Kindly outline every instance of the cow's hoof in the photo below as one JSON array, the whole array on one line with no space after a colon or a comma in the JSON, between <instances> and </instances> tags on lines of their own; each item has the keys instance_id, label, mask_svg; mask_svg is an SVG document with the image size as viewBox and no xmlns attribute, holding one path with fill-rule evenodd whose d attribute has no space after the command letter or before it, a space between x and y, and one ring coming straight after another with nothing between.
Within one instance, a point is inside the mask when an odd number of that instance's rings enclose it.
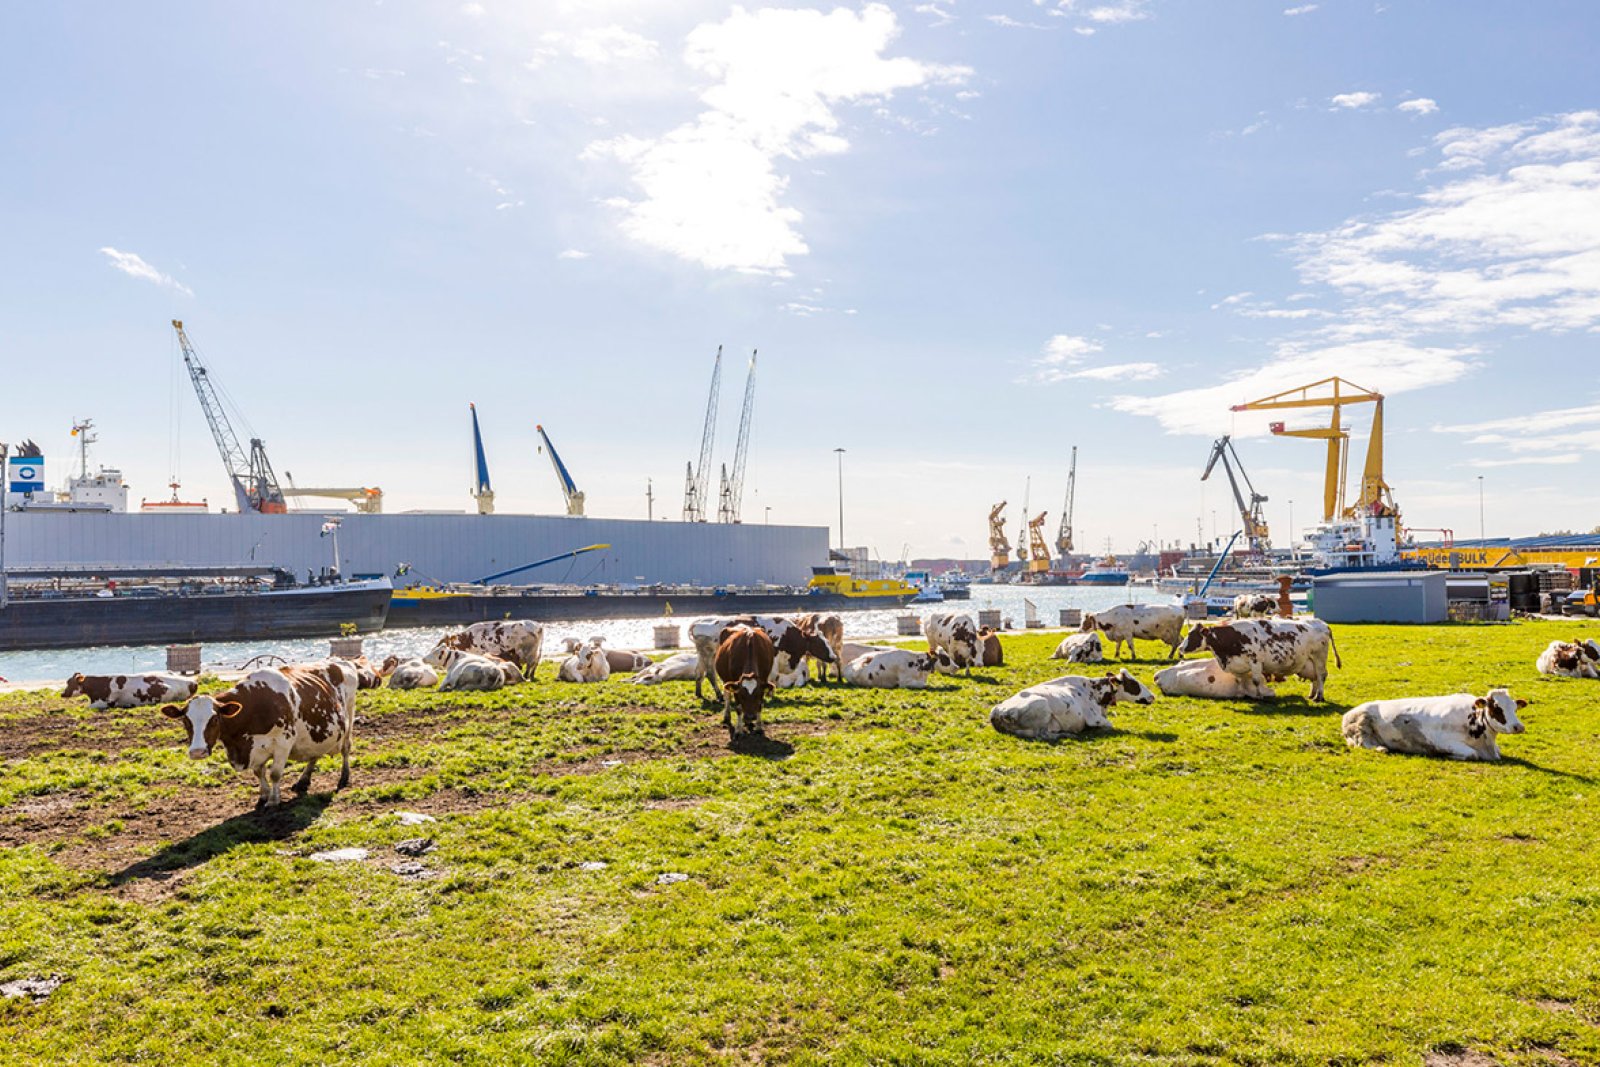
<instances>
[{"instance_id":1,"label":"cow's hoof","mask_svg":"<svg viewBox=\"0 0 1600 1067\"><path fill-rule=\"evenodd\" d=\"M303 796L310 789L310 782L295 781L290 788L293 793Z\"/></svg>"},{"instance_id":2,"label":"cow's hoof","mask_svg":"<svg viewBox=\"0 0 1600 1067\"><path fill-rule=\"evenodd\" d=\"M350 777L348 773L343 773L340 777L337 783L336 789L343 789L348 787L350 783Z\"/></svg>"}]
</instances>

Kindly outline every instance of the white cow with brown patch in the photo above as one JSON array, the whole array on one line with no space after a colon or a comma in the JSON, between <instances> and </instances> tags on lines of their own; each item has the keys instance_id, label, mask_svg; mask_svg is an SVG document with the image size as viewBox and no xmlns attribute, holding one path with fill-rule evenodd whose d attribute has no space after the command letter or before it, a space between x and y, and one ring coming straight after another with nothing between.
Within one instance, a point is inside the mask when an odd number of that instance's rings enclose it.
<instances>
[{"instance_id":1,"label":"white cow with brown patch","mask_svg":"<svg viewBox=\"0 0 1600 1067\"><path fill-rule=\"evenodd\" d=\"M1264 684L1259 692L1237 676L1224 670L1215 658L1201 660L1187 660L1163 669L1154 675L1154 682L1163 695L1177 697L1193 697L1205 699L1274 699L1276 694L1270 686Z\"/></svg>"},{"instance_id":2,"label":"white cow with brown patch","mask_svg":"<svg viewBox=\"0 0 1600 1067\"><path fill-rule=\"evenodd\" d=\"M439 686L440 691L493 691L522 680L523 675L517 665L495 657L466 652L456 649L446 649L440 655L438 665L446 672Z\"/></svg>"},{"instance_id":3,"label":"white cow with brown patch","mask_svg":"<svg viewBox=\"0 0 1600 1067\"><path fill-rule=\"evenodd\" d=\"M1441 756L1461 760L1498 761L1501 757L1496 738L1501 734L1522 734L1526 729L1516 713L1527 704L1501 687L1480 698L1466 692L1447 696L1401 698L1366 702L1353 708L1342 717L1342 733L1349 746L1392 752Z\"/></svg>"},{"instance_id":4,"label":"white cow with brown patch","mask_svg":"<svg viewBox=\"0 0 1600 1067\"><path fill-rule=\"evenodd\" d=\"M970 672L971 667L984 665L986 650L989 646L989 638L993 637L994 647L998 651L998 637L982 632L970 615L958 613L934 613L924 621L923 632L928 644L928 653L933 654L942 651L948 654L956 669Z\"/></svg>"},{"instance_id":5,"label":"white cow with brown patch","mask_svg":"<svg viewBox=\"0 0 1600 1067\"><path fill-rule=\"evenodd\" d=\"M1099 663L1104 661L1104 652L1102 640L1098 633L1076 633L1066 636L1059 644L1050 657L1076 663Z\"/></svg>"},{"instance_id":6,"label":"white cow with brown patch","mask_svg":"<svg viewBox=\"0 0 1600 1067\"><path fill-rule=\"evenodd\" d=\"M1585 641L1552 641L1536 660L1536 669L1542 674L1583 679L1600 679L1600 644L1593 640Z\"/></svg>"},{"instance_id":7,"label":"white cow with brown patch","mask_svg":"<svg viewBox=\"0 0 1600 1067\"><path fill-rule=\"evenodd\" d=\"M439 684L440 676L436 670L417 657L402 660L397 656L391 655L385 659L378 671L387 678L387 686L393 689L406 690L422 688L431 688Z\"/></svg>"},{"instance_id":8,"label":"white cow with brown patch","mask_svg":"<svg viewBox=\"0 0 1600 1067\"><path fill-rule=\"evenodd\" d=\"M1121 605L1085 615L1081 626L1083 632L1101 631L1113 644L1113 650L1118 658L1122 658L1122 645L1127 644L1129 658L1137 658L1134 639L1156 640L1168 646L1170 655L1175 656L1183 637L1184 615L1183 609L1174 605Z\"/></svg>"},{"instance_id":9,"label":"white cow with brown patch","mask_svg":"<svg viewBox=\"0 0 1600 1067\"><path fill-rule=\"evenodd\" d=\"M650 664L628 679L631 683L649 685L659 684L668 681L691 681L695 679L699 662L699 656L693 652L684 652L675 654L659 662Z\"/></svg>"},{"instance_id":10,"label":"white cow with brown patch","mask_svg":"<svg viewBox=\"0 0 1600 1067\"><path fill-rule=\"evenodd\" d=\"M611 667L605 650L600 645L592 643L580 646L576 651L561 662L557 676L558 681L577 683L595 683L604 681L610 677Z\"/></svg>"},{"instance_id":11,"label":"white cow with brown patch","mask_svg":"<svg viewBox=\"0 0 1600 1067\"><path fill-rule=\"evenodd\" d=\"M197 693L197 683L192 679L169 673L153 673L136 675L90 676L76 672L67 682L61 695L65 700L80 695L89 697L89 707L99 709L110 707L127 708L160 704L168 700L187 700Z\"/></svg>"},{"instance_id":12,"label":"white cow with brown patch","mask_svg":"<svg viewBox=\"0 0 1600 1067\"><path fill-rule=\"evenodd\" d=\"M424 658L424 662L435 667L445 666L441 659L445 651L454 650L498 657L517 666L526 680L533 680L542 655L544 627L541 623L525 620L505 620L473 624L462 631L444 636Z\"/></svg>"},{"instance_id":13,"label":"white cow with brown patch","mask_svg":"<svg viewBox=\"0 0 1600 1067\"><path fill-rule=\"evenodd\" d=\"M889 649L860 655L845 666L844 679L849 684L863 687L921 689L927 688L930 675L936 668L935 658L925 653L903 649Z\"/></svg>"},{"instance_id":14,"label":"white cow with brown patch","mask_svg":"<svg viewBox=\"0 0 1600 1067\"><path fill-rule=\"evenodd\" d=\"M292 787L297 793L307 791L318 759L339 752L344 762L336 789L349 784L349 758L353 725L353 707L316 667L288 666L253 672L232 687L214 695L196 696L184 704L162 705L161 713L185 724L188 753L194 759L205 758L220 744L234 769L254 774L259 780L258 808L281 804L280 782L289 759L307 761L306 769Z\"/></svg>"},{"instance_id":15,"label":"white cow with brown patch","mask_svg":"<svg viewBox=\"0 0 1600 1067\"><path fill-rule=\"evenodd\" d=\"M1127 701L1147 706L1155 701L1155 695L1124 668L1119 674L1108 674L1101 678L1065 676L1030 686L992 708L990 717L992 726L999 732L1033 740L1054 740L1092 730L1110 728L1109 711L1116 703Z\"/></svg>"}]
</instances>

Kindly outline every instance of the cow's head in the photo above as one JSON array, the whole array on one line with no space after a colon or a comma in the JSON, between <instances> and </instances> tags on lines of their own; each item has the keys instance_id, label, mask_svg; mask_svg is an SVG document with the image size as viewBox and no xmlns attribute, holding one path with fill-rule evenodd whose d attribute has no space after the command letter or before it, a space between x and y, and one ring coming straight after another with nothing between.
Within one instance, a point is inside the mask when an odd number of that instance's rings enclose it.
<instances>
[{"instance_id":1,"label":"cow's head","mask_svg":"<svg viewBox=\"0 0 1600 1067\"><path fill-rule=\"evenodd\" d=\"M84 695L86 691L84 688L85 676L80 672L74 674L67 680L65 688L61 694L61 698L70 698L80 695Z\"/></svg>"},{"instance_id":2,"label":"cow's head","mask_svg":"<svg viewBox=\"0 0 1600 1067\"><path fill-rule=\"evenodd\" d=\"M391 675L401 662L400 658L396 655L391 654L383 660L378 669L378 673L382 676L386 676Z\"/></svg>"},{"instance_id":3,"label":"cow's head","mask_svg":"<svg viewBox=\"0 0 1600 1067\"><path fill-rule=\"evenodd\" d=\"M1094 632L1097 628L1097 622L1096 617L1092 614L1084 614L1080 628L1080 632Z\"/></svg>"},{"instance_id":4,"label":"cow's head","mask_svg":"<svg viewBox=\"0 0 1600 1067\"><path fill-rule=\"evenodd\" d=\"M1205 624L1197 623L1190 628L1178 650L1180 654L1189 654L1203 650L1206 646L1207 637L1209 633L1209 629Z\"/></svg>"},{"instance_id":5,"label":"cow's head","mask_svg":"<svg viewBox=\"0 0 1600 1067\"><path fill-rule=\"evenodd\" d=\"M196 696L183 705L170 704L160 707L161 713L169 718L182 720L186 728L188 753L192 759L205 759L220 738L222 721L236 716L242 709L242 704L230 699L231 690L214 696Z\"/></svg>"},{"instance_id":6,"label":"cow's head","mask_svg":"<svg viewBox=\"0 0 1600 1067\"><path fill-rule=\"evenodd\" d=\"M758 728L765 697L775 688L771 682L758 677L755 673L745 673L739 679L725 682L724 687L734 705L738 708L742 731L748 733Z\"/></svg>"},{"instance_id":7,"label":"cow's head","mask_svg":"<svg viewBox=\"0 0 1600 1067\"><path fill-rule=\"evenodd\" d=\"M1518 710L1527 706L1527 701L1520 699L1513 699L1505 688L1491 690L1486 698L1478 698L1474 703L1474 708L1484 716L1484 721L1490 730L1497 733L1522 734L1526 728L1517 714Z\"/></svg>"},{"instance_id":8,"label":"cow's head","mask_svg":"<svg viewBox=\"0 0 1600 1067\"><path fill-rule=\"evenodd\" d=\"M1155 702L1155 694L1133 676L1125 667L1118 674L1107 674L1106 679L1114 684L1112 691L1112 704L1125 701L1141 705L1149 705Z\"/></svg>"},{"instance_id":9,"label":"cow's head","mask_svg":"<svg viewBox=\"0 0 1600 1067\"><path fill-rule=\"evenodd\" d=\"M826 664L831 664L836 662L833 650L824 637L815 631L804 634L806 655L817 659Z\"/></svg>"},{"instance_id":10,"label":"cow's head","mask_svg":"<svg viewBox=\"0 0 1600 1067\"><path fill-rule=\"evenodd\" d=\"M949 675L959 675L963 669L947 651L941 649L937 651L929 653L929 657L933 662L932 669L942 674Z\"/></svg>"},{"instance_id":11,"label":"cow's head","mask_svg":"<svg viewBox=\"0 0 1600 1067\"><path fill-rule=\"evenodd\" d=\"M1600 663L1600 641L1590 639L1585 641L1575 642L1580 652L1592 662Z\"/></svg>"},{"instance_id":12,"label":"cow's head","mask_svg":"<svg viewBox=\"0 0 1600 1067\"><path fill-rule=\"evenodd\" d=\"M1000 640L996 632L986 627L979 631L979 639L981 646L981 665L987 667L994 667L1003 666L1003 652Z\"/></svg>"},{"instance_id":13,"label":"cow's head","mask_svg":"<svg viewBox=\"0 0 1600 1067\"><path fill-rule=\"evenodd\" d=\"M358 689L371 689L383 687L383 674L375 668L364 655L348 662L355 668L358 684Z\"/></svg>"}]
</instances>

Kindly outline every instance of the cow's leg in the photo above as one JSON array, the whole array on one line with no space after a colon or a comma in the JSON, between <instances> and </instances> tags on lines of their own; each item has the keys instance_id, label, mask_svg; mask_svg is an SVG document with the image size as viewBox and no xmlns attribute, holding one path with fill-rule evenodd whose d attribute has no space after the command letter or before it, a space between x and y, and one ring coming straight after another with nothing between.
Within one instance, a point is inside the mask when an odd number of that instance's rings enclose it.
<instances>
[{"instance_id":1,"label":"cow's leg","mask_svg":"<svg viewBox=\"0 0 1600 1067\"><path fill-rule=\"evenodd\" d=\"M264 760L255 767L255 772L258 779L258 798L255 806L256 810L260 810L268 806L271 794L268 778L269 762Z\"/></svg>"},{"instance_id":2,"label":"cow's leg","mask_svg":"<svg viewBox=\"0 0 1600 1067\"><path fill-rule=\"evenodd\" d=\"M335 789L343 789L349 785L350 755L353 737L353 713L345 724L345 729L341 747L342 763L341 774Z\"/></svg>"},{"instance_id":3,"label":"cow's leg","mask_svg":"<svg viewBox=\"0 0 1600 1067\"><path fill-rule=\"evenodd\" d=\"M314 757L308 761L303 773L291 786L292 791L298 794L303 794L308 791L312 781L314 770L318 761L318 757Z\"/></svg>"},{"instance_id":4,"label":"cow's leg","mask_svg":"<svg viewBox=\"0 0 1600 1067\"><path fill-rule=\"evenodd\" d=\"M1252 661L1250 665L1250 685L1255 699L1265 699L1267 683L1265 679L1261 665L1258 661Z\"/></svg>"},{"instance_id":5,"label":"cow's leg","mask_svg":"<svg viewBox=\"0 0 1600 1067\"><path fill-rule=\"evenodd\" d=\"M731 692L724 690L724 715L723 724L729 733L730 740L734 739L737 735L737 730L733 720L731 711L732 707L732 701Z\"/></svg>"}]
</instances>

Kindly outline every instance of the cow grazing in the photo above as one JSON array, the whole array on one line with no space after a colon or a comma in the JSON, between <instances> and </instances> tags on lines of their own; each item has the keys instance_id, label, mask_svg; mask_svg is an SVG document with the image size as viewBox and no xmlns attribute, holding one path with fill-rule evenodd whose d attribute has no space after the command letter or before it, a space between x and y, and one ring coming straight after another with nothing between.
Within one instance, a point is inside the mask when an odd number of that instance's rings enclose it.
<instances>
[{"instance_id":1,"label":"cow grazing","mask_svg":"<svg viewBox=\"0 0 1600 1067\"><path fill-rule=\"evenodd\" d=\"M1586 679L1600 679L1600 644L1591 640L1584 642L1553 641L1537 658L1536 667L1539 673L1556 676Z\"/></svg>"},{"instance_id":2,"label":"cow grazing","mask_svg":"<svg viewBox=\"0 0 1600 1067\"><path fill-rule=\"evenodd\" d=\"M1109 709L1122 700L1144 705L1152 704L1156 697L1124 668L1119 674L1108 674L1101 678L1066 676L1030 686L992 708L990 717L991 725L999 732L1033 740L1053 740L1091 730L1110 728Z\"/></svg>"},{"instance_id":3,"label":"cow grazing","mask_svg":"<svg viewBox=\"0 0 1600 1067\"><path fill-rule=\"evenodd\" d=\"M800 664L809 657L828 663L833 663L834 652L822 635L815 633L807 634L790 619L776 616L741 616L704 619L691 624L689 632L697 654L696 697L702 697L702 680L709 676L714 686L719 683L715 670L715 657L725 632L736 625L757 626L767 634L774 647L773 674L767 680L775 685L780 675L794 676Z\"/></svg>"},{"instance_id":4,"label":"cow grazing","mask_svg":"<svg viewBox=\"0 0 1600 1067\"><path fill-rule=\"evenodd\" d=\"M923 632L928 644L929 654L945 651L958 669L970 672L970 667L983 665L988 642L993 640L998 650L998 638L990 634L982 634L970 615L954 613L934 613L924 621Z\"/></svg>"},{"instance_id":5,"label":"cow grazing","mask_svg":"<svg viewBox=\"0 0 1600 1067\"><path fill-rule=\"evenodd\" d=\"M845 681L852 685L877 688L925 689L936 665L933 657L925 653L902 649L890 649L861 655L849 662L844 671Z\"/></svg>"},{"instance_id":6,"label":"cow grazing","mask_svg":"<svg viewBox=\"0 0 1600 1067\"><path fill-rule=\"evenodd\" d=\"M1154 682L1164 695L1194 697L1209 699L1275 699L1275 693L1270 686L1263 686L1263 692L1255 693L1235 675L1223 670L1217 659L1184 661L1165 668L1154 675Z\"/></svg>"},{"instance_id":7,"label":"cow grazing","mask_svg":"<svg viewBox=\"0 0 1600 1067\"><path fill-rule=\"evenodd\" d=\"M542 655L544 628L541 623L525 620L506 620L473 624L462 631L444 636L423 659L428 665L443 667L442 655L450 650L496 656L516 665L526 680L533 680Z\"/></svg>"},{"instance_id":8,"label":"cow grazing","mask_svg":"<svg viewBox=\"0 0 1600 1067\"><path fill-rule=\"evenodd\" d=\"M397 656L391 655L384 660L379 672L387 677L388 688L404 690L423 688L431 688L439 684L440 677L436 670L418 658L411 658L403 661Z\"/></svg>"},{"instance_id":9,"label":"cow grazing","mask_svg":"<svg viewBox=\"0 0 1600 1067\"><path fill-rule=\"evenodd\" d=\"M490 691L499 689L508 684L508 674L512 683L522 677L518 666L497 658L449 648L440 654L437 664L425 661L446 670L439 691Z\"/></svg>"},{"instance_id":10,"label":"cow grazing","mask_svg":"<svg viewBox=\"0 0 1600 1067\"><path fill-rule=\"evenodd\" d=\"M1342 719L1342 733L1349 746L1401 753L1445 756L1453 759L1495 761L1501 758L1496 735L1524 733L1525 728L1517 713L1527 701L1512 698L1504 688L1491 690L1484 698L1465 693L1447 696L1402 698L1365 702L1351 709Z\"/></svg>"},{"instance_id":11,"label":"cow grazing","mask_svg":"<svg viewBox=\"0 0 1600 1067\"><path fill-rule=\"evenodd\" d=\"M724 723L732 741L742 733L763 733L762 713L765 696L774 689L772 681L776 656L774 643L765 629L759 626L738 625L728 628L719 642L714 665L716 676L722 680L724 703ZM739 721L735 723L730 714L734 704L739 708Z\"/></svg>"},{"instance_id":12,"label":"cow grazing","mask_svg":"<svg viewBox=\"0 0 1600 1067\"><path fill-rule=\"evenodd\" d=\"M635 684L653 685L668 681L691 681L695 679L699 662L698 654L691 652L685 652L676 654L658 663L652 663L639 671L628 680Z\"/></svg>"},{"instance_id":13,"label":"cow grazing","mask_svg":"<svg viewBox=\"0 0 1600 1067\"><path fill-rule=\"evenodd\" d=\"M192 697L186 704L164 704L161 713L184 723L188 735L187 746L191 758L203 759L220 743L234 769L255 774L260 784L257 808L281 804L280 782L289 759L307 761L307 767L291 789L302 793L308 789L318 759L339 751L344 761L337 788L348 786L353 707L316 666L290 666L252 672L229 689L214 695Z\"/></svg>"},{"instance_id":14,"label":"cow grazing","mask_svg":"<svg viewBox=\"0 0 1600 1067\"><path fill-rule=\"evenodd\" d=\"M67 682L61 696L67 699L80 695L89 697L89 707L99 709L110 707L127 708L160 704L168 700L187 700L197 693L197 684L194 680L167 673L154 673L137 675L89 676L76 672Z\"/></svg>"},{"instance_id":15,"label":"cow grazing","mask_svg":"<svg viewBox=\"0 0 1600 1067\"><path fill-rule=\"evenodd\" d=\"M564 682L581 683L592 683L604 681L610 677L611 671L610 663L604 648L597 644L591 643L581 647L573 654L562 661L558 670L557 679Z\"/></svg>"},{"instance_id":16,"label":"cow grazing","mask_svg":"<svg viewBox=\"0 0 1600 1067\"><path fill-rule=\"evenodd\" d=\"M1184 614L1182 608L1170 605L1121 605L1083 616L1082 632L1102 632L1112 641L1116 655L1122 659L1121 647L1126 643L1128 650L1128 658L1137 658L1133 639L1155 639L1167 645L1172 656L1176 655L1183 636Z\"/></svg>"},{"instance_id":17,"label":"cow grazing","mask_svg":"<svg viewBox=\"0 0 1600 1067\"><path fill-rule=\"evenodd\" d=\"M1238 595L1233 599L1232 613L1235 618L1272 617L1278 614L1278 598L1267 594L1248 593Z\"/></svg>"},{"instance_id":18,"label":"cow grazing","mask_svg":"<svg viewBox=\"0 0 1600 1067\"><path fill-rule=\"evenodd\" d=\"M833 654L833 663L837 680L844 681L843 666L844 626L842 618L836 614L809 613L796 616L793 621L808 635L817 634L827 643ZM822 682L827 680L827 663L819 660L818 677Z\"/></svg>"},{"instance_id":19,"label":"cow grazing","mask_svg":"<svg viewBox=\"0 0 1600 1067\"><path fill-rule=\"evenodd\" d=\"M1238 677L1248 696L1259 699L1268 697L1267 678L1303 677L1311 683L1310 700L1324 700L1328 653L1332 650L1336 665L1342 667L1330 628L1322 620L1273 618L1240 620L1215 625L1197 624L1190 630L1182 645L1183 653L1210 651L1224 670Z\"/></svg>"},{"instance_id":20,"label":"cow grazing","mask_svg":"<svg viewBox=\"0 0 1600 1067\"><path fill-rule=\"evenodd\" d=\"M1069 635L1063 639L1050 657L1077 663L1099 663L1104 661L1103 645L1099 633L1078 633Z\"/></svg>"}]
</instances>

